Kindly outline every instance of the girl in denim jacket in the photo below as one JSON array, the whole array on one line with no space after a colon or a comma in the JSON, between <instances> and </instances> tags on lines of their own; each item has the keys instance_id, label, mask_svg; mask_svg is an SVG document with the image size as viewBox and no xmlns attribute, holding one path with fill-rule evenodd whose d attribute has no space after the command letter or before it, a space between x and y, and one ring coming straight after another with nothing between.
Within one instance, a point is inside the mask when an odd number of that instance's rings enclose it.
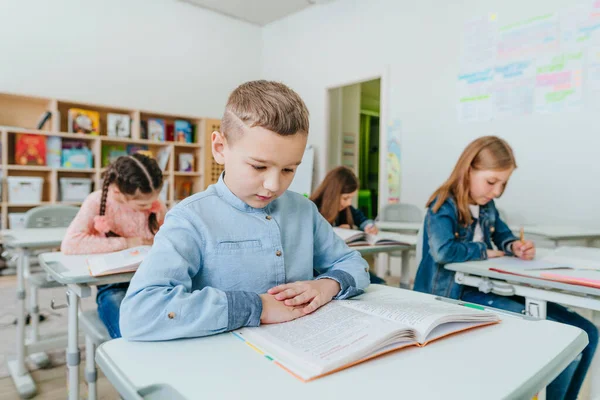
<instances>
[{"instance_id":1,"label":"girl in denim jacket","mask_svg":"<svg viewBox=\"0 0 600 400\"><path fill-rule=\"evenodd\" d=\"M509 297L480 292L477 288L463 286L454 281L454 271L444 269L445 264L513 255L527 261L535 257L535 247L531 241L520 242L501 219L493 201L501 196L512 173L517 165L511 148L504 140L493 136L486 136L475 140L464 150L449 178L440 188L435 191L427 203L428 208L423 229L423 240L422 257L415 281L415 290L520 313L524 312L525 306L524 298L517 296ZM588 320L558 304L547 303L547 319L579 327L588 333L589 343L579 358L574 361L549 385L547 393L548 399L576 399L590 364L598 342L598 329Z\"/></svg>"}]
</instances>

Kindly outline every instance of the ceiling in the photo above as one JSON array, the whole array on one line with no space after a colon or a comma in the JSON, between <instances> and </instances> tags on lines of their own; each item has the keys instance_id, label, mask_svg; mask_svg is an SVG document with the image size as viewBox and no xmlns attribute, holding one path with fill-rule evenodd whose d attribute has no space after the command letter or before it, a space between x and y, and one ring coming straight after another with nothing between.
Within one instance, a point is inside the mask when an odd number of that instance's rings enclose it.
<instances>
[{"instance_id":1,"label":"ceiling","mask_svg":"<svg viewBox=\"0 0 600 400\"><path fill-rule=\"evenodd\" d=\"M227 16L262 26L282 18L316 4L329 2L334 0L178 0L188 3L223 14Z\"/></svg>"}]
</instances>

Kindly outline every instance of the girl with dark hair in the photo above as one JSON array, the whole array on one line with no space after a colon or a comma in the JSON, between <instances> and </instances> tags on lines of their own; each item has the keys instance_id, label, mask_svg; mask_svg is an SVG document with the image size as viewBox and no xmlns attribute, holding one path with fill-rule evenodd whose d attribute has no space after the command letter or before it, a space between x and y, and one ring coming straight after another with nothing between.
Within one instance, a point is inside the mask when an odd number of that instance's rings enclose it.
<instances>
[{"instance_id":1,"label":"girl with dark hair","mask_svg":"<svg viewBox=\"0 0 600 400\"><path fill-rule=\"evenodd\" d=\"M151 245L157 232L164 220L166 208L158 199L163 183L162 171L154 159L141 154L120 157L108 167L104 174L102 190L91 193L83 203L77 215L69 227L61 246L61 251L65 254L80 254L107 253L142 245ZM119 307L128 287L127 283L98 286L97 302L99 315L113 338L120 337L119 320Z\"/></svg>"}]
</instances>

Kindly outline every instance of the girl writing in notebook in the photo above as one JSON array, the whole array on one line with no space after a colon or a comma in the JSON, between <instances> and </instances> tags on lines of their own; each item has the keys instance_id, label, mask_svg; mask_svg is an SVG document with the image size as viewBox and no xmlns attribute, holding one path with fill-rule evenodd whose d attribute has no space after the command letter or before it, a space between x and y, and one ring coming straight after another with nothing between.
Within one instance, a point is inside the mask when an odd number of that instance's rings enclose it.
<instances>
[{"instance_id":1,"label":"girl writing in notebook","mask_svg":"<svg viewBox=\"0 0 600 400\"><path fill-rule=\"evenodd\" d=\"M151 245L156 233L163 222L166 211L165 205L158 200L163 183L162 171L154 159L141 154L120 157L108 167L104 175L102 190L91 193L84 201L77 215L70 225L61 246L61 251L66 254L80 254L107 253L142 245ZM119 320L119 307L128 287L127 283L98 286L97 300L99 316L106 326L112 338L120 337Z\"/></svg>"},{"instance_id":2,"label":"girl writing in notebook","mask_svg":"<svg viewBox=\"0 0 600 400\"><path fill-rule=\"evenodd\" d=\"M378 234L378 229L373 220L367 218L362 211L353 207L352 202L358 193L359 183L358 179L351 169L341 166L333 169L329 172L310 198L316 205L321 215L332 225L336 227L348 229L359 229L369 234ZM371 283L384 284L384 280L370 272L370 277Z\"/></svg>"},{"instance_id":3,"label":"girl writing in notebook","mask_svg":"<svg viewBox=\"0 0 600 400\"><path fill-rule=\"evenodd\" d=\"M524 312L525 306L524 298L517 296L510 297L480 292L477 288L460 285L454 281L454 272L444 268L444 264L506 256L512 256L527 260L534 259L535 247L531 241L519 240L500 218L494 200L502 195L513 171L517 166L511 147L502 138L487 136L475 140L464 150L447 181L433 193L427 203L428 209L424 223L422 257L415 280L415 290L520 313ZM547 303L547 319L579 327L588 333L589 343L580 356L548 386L548 399L576 399L590 364L598 342L598 329L588 320L558 304Z\"/></svg>"}]
</instances>

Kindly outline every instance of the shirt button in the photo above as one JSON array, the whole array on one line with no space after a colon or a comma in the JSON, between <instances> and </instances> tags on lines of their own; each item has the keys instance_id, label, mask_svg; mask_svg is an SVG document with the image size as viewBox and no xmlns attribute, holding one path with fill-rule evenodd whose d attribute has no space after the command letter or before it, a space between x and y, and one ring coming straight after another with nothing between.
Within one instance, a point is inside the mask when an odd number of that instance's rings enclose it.
<instances>
[{"instance_id":1,"label":"shirt button","mask_svg":"<svg viewBox=\"0 0 600 400\"><path fill-rule=\"evenodd\" d=\"M490 227L490 232L492 232L492 234L495 230L495 228L494 227Z\"/></svg>"},{"instance_id":2,"label":"shirt button","mask_svg":"<svg viewBox=\"0 0 600 400\"><path fill-rule=\"evenodd\" d=\"M268 220L271 220L273 218L269 215L268 214L265 218Z\"/></svg>"},{"instance_id":3,"label":"shirt button","mask_svg":"<svg viewBox=\"0 0 600 400\"><path fill-rule=\"evenodd\" d=\"M459 235L458 232L455 232L454 236L455 234L455 238L456 236L458 239Z\"/></svg>"},{"instance_id":4,"label":"shirt button","mask_svg":"<svg viewBox=\"0 0 600 400\"><path fill-rule=\"evenodd\" d=\"M175 317L175 313L173 312L169 312L168 314L168 318L170 319L174 319Z\"/></svg>"},{"instance_id":5,"label":"shirt button","mask_svg":"<svg viewBox=\"0 0 600 400\"><path fill-rule=\"evenodd\" d=\"M282 254L283 253L279 250L275 252L276 256L280 257Z\"/></svg>"}]
</instances>

